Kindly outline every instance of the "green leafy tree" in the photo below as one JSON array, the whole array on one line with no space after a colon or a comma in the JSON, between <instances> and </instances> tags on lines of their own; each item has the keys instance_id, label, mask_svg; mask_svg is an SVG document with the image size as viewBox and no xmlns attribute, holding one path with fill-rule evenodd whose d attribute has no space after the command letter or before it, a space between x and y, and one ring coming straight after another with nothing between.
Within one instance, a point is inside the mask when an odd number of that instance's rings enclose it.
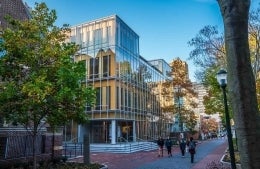
<instances>
[{"instance_id":1,"label":"green leafy tree","mask_svg":"<svg viewBox=\"0 0 260 169\"><path fill-rule=\"evenodd\" d=\"M72 43L64 43L66 38L66 34L69 30L66 25L60 28L53 25L57 18L56 11L48 9L45 3L36 3L34 9L31 14L31 19L26 21L20 21L8 18L11 27L4 30L1 35L0 52L3 54L0 59L0 73L1 77L0 90L0 115L10 122L24 126L33 137L33 150L34 168L36 168L36 154L35 156L36 137L43 126L47 123L54 128L60 125L64 125L72 119L82 123L87 121L87 116L85 110L86 105L92 105L95 99L95 92L92 87L84 85L85 77L85 66L83 62L74 62L73 56L78 50L78 46Z\"/></svg>"},{"instance_id":2,"label":"green leafy tree","mask_svg":"<svg viewBox=\"0 0 260 169\"><path fill-rule=\"evenodd\" d=\"M223 35L219 32L216 26L210 26L208 25L201 29L197 35L188 42L188 45L195 48L190 52L189 59L193 60L196 65L201 68L196 72L196 76L207 89L207 94L204 98L205 113L211 115L209 114L214 114L219 113L224 125L225 121L223 117L224 112L223 101L223 95L216 79L216 75L220 68L226 67L226 61L225 54L226 54ZM233 117L231 108L230 110L230 117ZM227 100L230 101L230 99Z\"/></svg>"},{"instance_id":3,"label":"green leafy tree","mask_svg":"<svg viewBox=\"0 0 260 169\"><path fill-rule=\"evenodd\" d=\"M207 77L209 74L214 73L211 75L215 80L215 75L217 71L221 68L226 68L227 63L226 62L226 54L224 41L224 37L223 33L219 32L216 26L211 26L209 25L202 28L197 35L188 42L189 46L195 48L190 52L189 59L193 60L194 64L200 68L196 73L197 80L201 81L208 87L212 85L211 90L213 86L214 87L218 88L220 87L216 86L214 80L213 81ZM248 26L250 54L252 68L256 81L258 106L260 106L260 93L259 95L260 90L259 69L260 61L259 57L260 29L260 5L256 9L252 9L249 13L249 22ZM213 95L214 91L211 95L213 97L206 97L206 102L210 101L213 103L218 101L214 99L220 98ZM214 112L212 111L206 111L209 112Z\"/></svg>"},{"instance_id":4,"label":"green leafy tree","mask_svg":"<svg viewBox=\"0 0 260 169\"><path fill-rule=\"evenodd\" d=\"M250 60L249 44L248 39L248 20L249 16L250 0L217 0L222 14L225 31L225 44L227 63L229 93L232 98L232 107L234 114L234 120L237 127L236 132L238 138L238 147L240 151L240 156L242 168L252 169L256 169L260 168L260 155L259 157L260 147L259 143L260 137L260 117L258 107L257 105L256 88L255 80Z\"/></svg>"}]
</instances>

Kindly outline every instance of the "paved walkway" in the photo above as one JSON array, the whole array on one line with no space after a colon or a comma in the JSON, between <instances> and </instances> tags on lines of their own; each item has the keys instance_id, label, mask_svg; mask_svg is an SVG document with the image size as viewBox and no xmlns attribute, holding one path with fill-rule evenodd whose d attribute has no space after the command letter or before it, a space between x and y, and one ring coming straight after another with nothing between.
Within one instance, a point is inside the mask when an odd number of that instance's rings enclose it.
<instances>
[{"instance_id":1,"label":"paved walkway","mask_svg":"<svg viewBox=\"0 0 260 169\"><path fill-rule=\"evenodd\" d=\"M134 153L128 154L101 153L91 153L91 163L97 162L98 163L106 164L109 169L205 169L208 164L213 161L219 161L223 155L228 145L226 139L216 139L214 140L209 140L201 142L201 144L198 144L197 149L194 160L194 163L190 163L190 157L189 153L186 153L184 158L179 154L181 154L178 146L173 148L173 157L169 158L165 149L164 153L164 157L157 157L158 153L157 151L141 152ZM82 158L80 158L76 161L82 162Z\"/></svg>"}]
</instances>

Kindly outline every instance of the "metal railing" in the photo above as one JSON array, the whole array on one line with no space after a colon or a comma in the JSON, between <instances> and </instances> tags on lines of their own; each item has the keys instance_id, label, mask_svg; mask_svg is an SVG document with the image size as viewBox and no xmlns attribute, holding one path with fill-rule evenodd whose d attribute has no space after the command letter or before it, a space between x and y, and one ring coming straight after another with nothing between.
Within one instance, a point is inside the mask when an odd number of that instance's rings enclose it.
<instances>
[{"instance_id":1,"label":"metal railing","mask_svg":"<svg viewBox=\"0 0 260 169\"><path fill-rule=\"evenodd\" d=\"M136 137L136 141L135 142L131 141L128 141L126 138L122 137L118 137L117 140L117 144L115 145L107 144L104 144L104 147L102 148L101 149L99 145L98 147L99 151L109 151L113 152L113 148L115 152L128 153L137 152L135 151L149 150L154 149L155 144L154 143L153 141L148 141L144 139ZM68 143L64 143L63 146L63 155L69 158L73 158L78 156L82 156L83 154L83 143L80 142L76 143L70 142ZM129 136L130 140L134 136ZM115 146L117 145L119 145L121 147ZM92 148L94 147L96 146L92 146Z\"/></svg>"},{"instance_id":2,"label":"metal railing","mask_svg":"<svg viewBox=\"0 0 260 169\"><path fill-rule=\"evenodd\" d=\"M83 154L83 143L79 143L80 142L76 143L64 143L63 146L63 150L62 154L66 157L70 158L80 156L84 155Z\"/></svg>"},{"instance_id":3,"label":"metal railing","mask_svg":"<svg viewBox=\"0 0 260 169\"><path fill-rule=\"evenodd\" d=\"M20 135L18 136L12 136L0 137L1 142L0 145L0 159L10 159L24 157L28 157L32 155L33 153L32 145L33 143L33 136L29 135ZM36 136L36 140L35 151L36 155L39 155L44 153L44 147L43 145L45 141L43 136L42 135L38 135Z\"/></svg>"}]
</instances>

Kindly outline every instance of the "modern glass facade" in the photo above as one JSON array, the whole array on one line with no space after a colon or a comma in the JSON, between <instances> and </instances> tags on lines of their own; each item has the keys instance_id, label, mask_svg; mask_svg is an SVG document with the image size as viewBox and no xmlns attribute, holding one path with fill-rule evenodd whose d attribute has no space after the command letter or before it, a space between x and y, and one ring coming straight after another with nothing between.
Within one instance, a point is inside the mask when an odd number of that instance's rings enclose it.
<instances>
[{"instance_id":1,"label":"modern glass facade","mask_svg":"<svg viewBox=\"0 0 260 169\"><path fill-rule=\"evenodd\" d=\"M161 135L165 135L169 133L162 118L161 102L165 99L160 94L161 83L166 80L167 76L153 66L140 55L139 50L139 36L123 21L116 15L103 18L71 27L71 32L68 41L78 43L81 47L79 54L75 57L75 61L84 61L87 69L86 76L86 85L94 86L96 90L96 103L94 107L87 107L86 112L90 118L89 130L91 143L110 143L114 144L121 141L135 141L138 139L154 139ZM85 131L82 125L77 127L73 123L66 131L67 141L77 138L81 142Z\"/></svg>"}]
</instances>

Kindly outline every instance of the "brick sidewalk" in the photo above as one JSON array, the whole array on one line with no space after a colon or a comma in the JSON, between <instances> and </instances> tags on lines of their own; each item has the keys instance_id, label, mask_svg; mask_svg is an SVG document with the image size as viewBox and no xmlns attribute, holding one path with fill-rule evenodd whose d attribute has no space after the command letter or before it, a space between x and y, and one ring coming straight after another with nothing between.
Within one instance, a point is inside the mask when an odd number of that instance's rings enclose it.
<instances>
[{"instance_id":1,"label":"brick sidewalk","mask_svg":"<svg viewBox=\"0 0 260 169\"><path fill-rule=\"evenodd\" d=\"M213 151L212 153L208 155L193 166L192 169L205 169L210 162L215 161L217 162L220 161L225 152L225 149L226 151L228 145L226 140L226 142Z\"/></svg>"},{"instance_id":2,"label":"brick sidewalk","mask_svg":"<svg viewBox=\"0 0 260 169\"><path fill-rule=\"evenodd\" d=\"M158 151L140 152L127 154L101 153L91 153L90 160L91 158L91 163L99 163L107 165L109 169L135 169L145 164L153 162L160 159L167 158L167 153L165 149L164 150L164 156L163 158L156 156L158 155ZM211 153L206 156L201 160L197 162L193 165L192 169L205 169L208 164L213 161L220 161L220 160L224 153L227 147L227 143L226 141ZM180 151L179 146L174 146L172 152L173 152L173 156L176 155L181 155ZM82 158L72 160L78 162L82 162Z\"/></svg>"}]
</instances>

